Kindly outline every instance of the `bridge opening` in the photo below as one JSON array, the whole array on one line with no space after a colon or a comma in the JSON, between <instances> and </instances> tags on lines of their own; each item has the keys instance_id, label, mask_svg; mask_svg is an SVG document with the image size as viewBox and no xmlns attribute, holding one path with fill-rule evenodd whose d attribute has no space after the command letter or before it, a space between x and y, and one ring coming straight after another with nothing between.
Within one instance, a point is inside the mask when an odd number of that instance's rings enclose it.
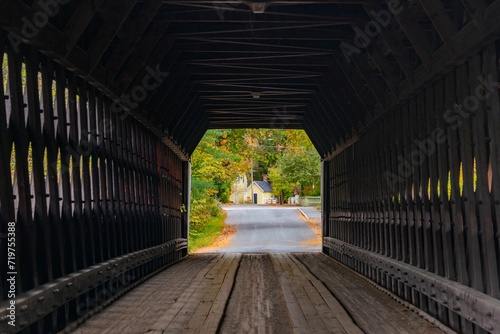
<instances>
[{"instance_id":1,"label":"bridge opening","mask_svg":"<svg viewBox=\"0 0 500 334\"><path fill-rule=\"evenodd\" d=\"M216 238L214 247L203 248L202 251L231 251L235 252L254 251L308 251L321 249L321 164L320 157L304 130L264 129L236 129L234 130L208 130L191 157L191 170L190 241L189 250L193 251L204 246L214 238L207 235L219 231L223 234ZM226 216L224 230L221 223L224 219L221 215Z\"/></svg>"}]
</instances>

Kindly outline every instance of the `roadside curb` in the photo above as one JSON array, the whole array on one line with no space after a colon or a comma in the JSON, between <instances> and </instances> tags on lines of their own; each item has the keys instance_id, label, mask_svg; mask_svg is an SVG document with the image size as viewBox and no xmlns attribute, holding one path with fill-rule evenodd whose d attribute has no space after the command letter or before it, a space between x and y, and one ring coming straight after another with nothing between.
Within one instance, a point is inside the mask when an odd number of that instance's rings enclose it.
<instances>
[{"instance_id":1,"label":"roadside curb","mask_svg":"<svg viewBox=\"0 0 500 334\"><path fill-rule=\"evenodd\" d=\"M297 208L304 217L308 220L310 219L307 215L301 208Z\"/></svg>"}]
</instances>

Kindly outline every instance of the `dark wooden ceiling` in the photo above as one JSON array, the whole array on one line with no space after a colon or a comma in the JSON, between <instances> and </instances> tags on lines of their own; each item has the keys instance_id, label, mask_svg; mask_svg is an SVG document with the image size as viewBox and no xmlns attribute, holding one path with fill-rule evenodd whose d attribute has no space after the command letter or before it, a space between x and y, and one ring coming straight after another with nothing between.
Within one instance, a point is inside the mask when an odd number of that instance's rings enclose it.
<instances>
[{"instance_id":1,"label":"dark wooden ceiling","mask_svg":"<svg viewBox=\"0 0 500 334\"><path fill-rule=\"evenodd\" d=\"M212 128L304 128L323 157L357 139L376 119L406 100L445 72L449 66L460 61L487 39L498 38L499 0L371 0L276 1L178 0L163 1L153 0L66 0L57 8L58 12L36 36L25 39L124 105L140 120L156 132L181 146L188 154L192 152L206 130ZM0 3L0 24L4 28L23 37L23 17L32 18L36 12L45 11L39 0L9 0ZM168 73L159 86L131 106L123 97L144 86L144 78L155 69ZM356 29L373 28L380 10L390 14L380 30L372 30L366 46L357 48L349 58L341 50L347 46L355 47ZM394 13L387 12L390 5L398 10Z\"/></svg>"}]
</instances>

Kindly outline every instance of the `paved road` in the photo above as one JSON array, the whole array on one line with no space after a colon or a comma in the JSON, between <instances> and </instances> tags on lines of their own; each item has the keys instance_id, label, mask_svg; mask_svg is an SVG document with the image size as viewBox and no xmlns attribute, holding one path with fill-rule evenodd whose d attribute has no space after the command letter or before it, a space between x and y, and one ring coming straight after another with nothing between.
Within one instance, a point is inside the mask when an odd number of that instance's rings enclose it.
<instances>
[{"instance_id":1,"label":"paved road","mask_svg":"<svg viewBox=\"0 0 500 334\"><path fill-rule=\"evenodd\" d=\"M299 209L306 215L308 219L315 220L321 220L321 211L316 209L312 207L300 207Z\"/></svg>"},{"instance_id":2,"label":"paved road","mask_svg":"<svg viewBox=\"0 0 500 334\"><path fill-rule=\"evenodd\" d=\"M302 220L296 207L276 207L245 205L236 205L234 206L228 206L224 208L227 212L226 224L231 224L235 225L238 231L233 237L229 246L220 248L218 252L237 252L241 253L250 252L310 252L321 251L321 246L314 246L302 244L314 238L316 233Z\"/></svg>"}]
</instances>

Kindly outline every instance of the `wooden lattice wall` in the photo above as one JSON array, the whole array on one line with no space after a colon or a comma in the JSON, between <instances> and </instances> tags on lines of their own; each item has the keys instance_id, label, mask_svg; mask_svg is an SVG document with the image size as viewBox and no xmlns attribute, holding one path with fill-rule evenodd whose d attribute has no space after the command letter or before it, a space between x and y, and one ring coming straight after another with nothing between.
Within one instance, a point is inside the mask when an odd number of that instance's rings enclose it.
<instances>
[{"instance_id":1,"label":"wooden lattice wall","mask_svg":"<svg viewBox=\"0 0 500 334\"><path fill-rule=\"evenodd\" d=\"M382 120L373 124L360 140L324 164L325 176L325 199L329 204L324 219L324 252L370 278L408 302L420 308L460 332L498 332L500 285L499 279L500 243L500 121L498 71L498 43L493 43L441 78Z\"/></svg>"},{"instance_id":2,"label":"wooden lattice wall","mask_svg":"<svg viewBox=\"0 0 500 334\"><path fill-rule=\"evenodd\" d=\"M157 137L131 116L122 112L113 112L112 101L71 72L28 47L16 52L6 40L6 33L0 30L0 56L8 64L0 73L0 153L0 227L1 237L0 258L7 259L8 251L6 240L9 222L15 222L16 244L15 268L10 270L2 259L0 272L0 291L6 304L8 288L6 284L8 273L17 272L17 328L30 332L48 333L56 331L154 272L186 255L187 214L182 210L187 201L189 174L189 164L183 161Z\"/></svg>"}]
</instances>

